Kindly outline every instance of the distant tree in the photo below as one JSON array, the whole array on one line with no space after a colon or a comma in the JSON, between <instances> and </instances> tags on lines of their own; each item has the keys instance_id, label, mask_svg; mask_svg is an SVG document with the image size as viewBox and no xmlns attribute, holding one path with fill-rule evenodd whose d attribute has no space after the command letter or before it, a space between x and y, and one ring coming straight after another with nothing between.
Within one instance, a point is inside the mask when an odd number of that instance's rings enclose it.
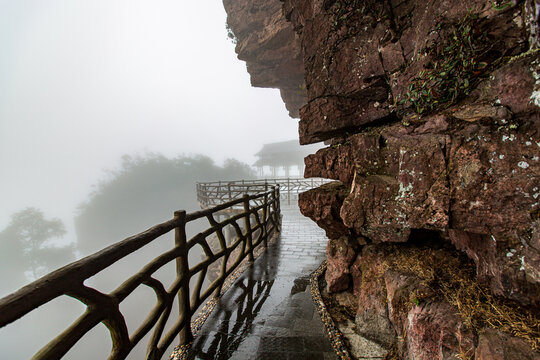
<instances>
[{"instance_id":1,"label":"distant tree","mask_svg":"<svg viewBox=\"0 0 540 360\"><path fill-rule=\"evenodd\" d=\"M222 176L221 180L235 180L248 179L255 178L256 174L254 170L250 166L235 159L230 159L225 160L223 167Z\"/></svg>"},{"instance_id":2,"label":"distant tree","mask_svg":"<svg viewBox=\"0 0 540 360\"><path fill-rule=\"evenodd\" d=\"M27 208L12 215L10 224L0 233L0 261L1 267L0 278L1 284L19 286L30 280L35 279L54 269L75 259L73 246L65 246L61 247L50 244L50 240L62 237L66 232L63 223L58 219L45 219L43 212L35 208Z\"/></svg>"},{"instance_id":3,"label":"distant tree","mask_svg":"<svg viewBox=\"0 0 540 360\"><path fill-rule=\"evenodd\" d=\"M212 159L203 155L181 156L171 159L158 154L151 153L144 156L123 156L120 168L111 172L107 178L99 183L86 202L80 205L75 222L79 249L85 254L89 254L172 217L175 210L195 211L199 208L196 197L196 182L254 178L255 174L249 166L234 159L228 159L221 168Z\"/></svg>"}]
</instances>

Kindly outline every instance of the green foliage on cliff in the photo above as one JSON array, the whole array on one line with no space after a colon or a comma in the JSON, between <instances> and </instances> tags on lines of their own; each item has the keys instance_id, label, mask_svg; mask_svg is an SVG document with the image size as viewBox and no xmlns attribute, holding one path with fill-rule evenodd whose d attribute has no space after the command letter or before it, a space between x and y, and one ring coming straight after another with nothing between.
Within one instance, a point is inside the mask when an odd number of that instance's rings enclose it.
<instances>
[{"instance_id":1,"label":"green foliage on cliff","mask_svg":"<svg viewBox=\"0 0 540 360\"><path fill-rule=\"evenodd\" d=\"M440 17L436 26L432 31L437 34L437 39L422 50L422 56L428 59L424 70L410 81L406 95L398 104L409 104L417 114L422 115L433 112L438 109L445 108L455 103L469 93L473 89L488 66L482 59L492 46L485 32L480 27L477 14L469 13L456 24L450 24Z\"/></svg>"},{"instance_id":2,"label":"green foliage on cliff","mask_svg":"<svg viewBox=\"0 0 540 360\"><path fill-rule=\"evenodd\" d=\"M226 27L227 35L228 39L234 44L236 45L238 41L238 39L231 27L229 26L228 22L226 22L225 27Z\"/></svg>"},{"instance_id":3,"label":"green foliage on cliff","mask_svg":"<svg viewBox=\"0 0 540 360\"><path fill-rule=\"evenodd\" d=\"M513 1L497 0L491 0L492 8L497 11L503 11L513 6Z\"/></svg>"}]
</instances>

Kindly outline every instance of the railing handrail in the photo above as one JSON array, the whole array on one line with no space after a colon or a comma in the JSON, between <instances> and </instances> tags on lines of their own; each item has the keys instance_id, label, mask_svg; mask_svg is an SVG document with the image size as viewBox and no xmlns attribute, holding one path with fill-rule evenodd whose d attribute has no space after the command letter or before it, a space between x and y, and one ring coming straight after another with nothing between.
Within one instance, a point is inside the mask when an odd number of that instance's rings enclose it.
<instances>
[{"instance_id":1,"label":"railing handrail","mask_svg":"<svg viewBox=\"0 0 540 360\"><path fill-rule=\"evenodd\" d=\"M209 185L220 184L224 185L225 184L243 184L247 185L250 184L254 184L283 185L287 180L294 181L310 182L312 181L322 181L326 182L331 180L326 179L314 177L315 178L303 178L299 177L299 178L284 177L282 178L272 178L256 179L234 180L226 180L203 182L196 182L196 184L204 184Z\"/></svg>"},{"instance_id":2,"label":"railing handrail","mask_svg":"<svg viewBox=\"0 0 540 360\"><path fill-rule=\"evenodd\" d=\"M63 294L60 289L50 285L58 282L65 283L70 283L83 281L98 273L127 255L125 253L130 254L151 242L160 236L174 229L177 225L177 220L173 219L154 226L142 232L111 245L95 253L66 265L30 283L0 300L0 328L16 320L30 311ZM9 309L5 307L9 305Z\"/></svg>"},{"instance_id":3,"label":"railing handrail","mask_svg":"<svg viewBox=\"0 0 540 360\"><path fill-rule=\"evenodd\" d=\"M226 279L246 257L253 261L253 250L262 243L267 246L268 237L280 230L280 207L279 186L270 190L253 194L245 194L240 198L206 209L188 214L184 211L176 211L173 219L154 226L143 232L125 239L93 254L62 267L25 286L0 300L0 328L12 323L38 307L64 295L72 296L85 304L88 308L71 326L42 348L32 359L58 359L65 355L83 336L101 322L109 329L113 345L109 359L124 359L140 340L153 329L147 352L146 359L160 359L175 337L179 335L181 346L191 341L191 318L203 302L211 296L218 297ZM175 244L174 248L158 256L110 293L105 294L85 285L84 281L174 229L175 231ZM157 302L140 327L130 335L123 315L118 307L120 303L142 284L151 288L157 296ZM175 259L177 266L176 278L168 290L152 274ZM211 227L187 240L185 232L186 224L201 218L207 218ZM188 261L188 251L196 245L201 245L207 258L190 268ZM223 259L219 276L201 293L209 266ZM165 326L170 316L174 299L177 295L181 310L175 324L165 333ZM220 222L213 217L222 211L242 204L243 211L235 211L235 215ZM236 239L228 245L222 230L227 226L232 226L236 233ZM214 233L219 241L219 250L212 250L206 239ZM198 274L197 281L194 287L190 288L189 279ZM236 250L236 257L229 267L228 260Z\"/></svg>"}]
</instances>

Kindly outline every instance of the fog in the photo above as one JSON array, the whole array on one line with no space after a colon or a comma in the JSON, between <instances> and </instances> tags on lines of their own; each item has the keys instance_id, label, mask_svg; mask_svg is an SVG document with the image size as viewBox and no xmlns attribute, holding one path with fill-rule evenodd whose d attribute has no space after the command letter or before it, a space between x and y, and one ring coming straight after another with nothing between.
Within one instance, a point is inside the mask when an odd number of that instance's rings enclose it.
<instances>
[{"instance_id":1,"label":"fog","mask_svg":"<svg viewBox=\"0 0 540 360\"><path fill-rule=\"evenodd\" d=\"M221 1L131 0L16 0L0 0L0 227L0 240L17 233L13 215L31 215L46 225L54 224L56 231L37 246L51 250L51 256L69 253L65 258L70 259L86 254L77 243L75 220L93 200L126 171L125 155L135 159L160 159L165 168L180 159L208 157L213 164L203 180L216 179L227 174L227 159L235 159L247 164L254 163L254 155L264 144L297 138L297 122L289 117L277 90L252 88L245 64L237 59L225 27L226 16ZM175 208L194 208L194 200L183 195L157 191L154 198L152 188L134 181L134 188L153 199L151 216L120 229L107 229L110 239L134 233L158 221L165 221ZM0 331L0 346L6 359L23 359L35 344L13 334L9 326ZM53 323L54 315L34 316L16 327L16 332L33 338L46 326L50 332L71 322L70 311L64 311L61 324ZM0 297L44 271L52 269L54 262L32 263L34 272L27 268L21 280L12 284L0 284ZM22 277L7 259L0 264L0 279ZM194 196L198 170L187 176L176 178L184 189L192 188ZM0 258L15 260L5 242L0 249ZM50 305L81 310L81 306L72 300L63 300L71 304ZM28 258L33 250L23 247L18 251ZM178 204L171 202L160 208L161 199L177 200ZM105 231L94 226L97 235ZM69 358L87 359L81 354Z\"/></svg>"},{"instance_id":2,"label":"fog","mask_svg":"<svg viewBox=\"0 0 540 360\"><path fill-rule=\"evenodd\" d=\"M237 59L225 29L226 15L220 0L191 2L185 1L99 0L93 1L71 0L25 1L0 0L0 162L2 169L0 188L0 226L6 225L12 213L27 206L36 206L51 216L60 217L72 230L71 214L75 206L86 197L93 185L104 176L105 170L117 167L123 154L157 152L169 157L198 153L208 155L219 163L228 157L252 164L254 155L264 143L297 138L297 122L289 118L277 90L252 88L245 64Z\"/></svg>"}]
</instances>

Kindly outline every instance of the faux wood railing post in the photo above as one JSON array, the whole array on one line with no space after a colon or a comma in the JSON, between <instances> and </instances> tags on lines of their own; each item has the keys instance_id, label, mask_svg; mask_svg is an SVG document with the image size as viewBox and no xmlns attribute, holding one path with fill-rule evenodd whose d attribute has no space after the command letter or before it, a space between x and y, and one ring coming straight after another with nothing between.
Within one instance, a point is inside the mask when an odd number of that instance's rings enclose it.
<instances>
[{"instance_id":1,"label":"faux wood railing post","mask_svg":"<svg viewBox=\"0 0 540 360\"><path fill-rule=\"evenodd\" d=\"M290 187L290 178L287 178L287 185L288 195L287 193L288 199L288 205L290 205L291 190Z\"/></svg>"},{"instance_id":2,"label":"faux wood railing post","mask_svg":"<svg viewBox=\"0 0 540 360\"><path fill-rule=\"evenodd\" d=\"M244 224L246 231L248 250L248 257L249 261L254 261L253 248L252 234L250 218L251 216L250 212L249 199L249 195L245 194L243 198L244 198L244 203L243 201L245 217L244 218Z\"/></svg>"},{"instance_id":3,"label":"faux wood railing post","mask_svg":"<svg viewBox=\"0 0 540 360\"><path fill-rule=\"evenodd\" d=\"M280 204L280 195L279 186L275 187L274 188L274 197L276 206L275 207L275 216L276 222L278 226L278 231L281 231L281 220L280 213L281 215Z\"/></svg>"},{"instance_id":4,"label":"faux wood railing post","mask_svg":"<svg viewBox=\"0 0 540 360\"><path fill-rule=\"evenodd\" d=\"M189 296L189 268L188 261L187 240L185 228L186 222L186 211L183 210L174 212L174 217L177 221L177 226L175 229L175 247L183 247L183 251L176 261L177 272L177 276L182 278L181 286L178 293L179 309L181 317L184 313L184 324L179 334L180 345L184 345L187 344L193 340L193 336L191 332L191 312Z\"/></svg>"},{"instance_id":5,"label":"faux wood railing post","mask_svg":"<svg viewBox=\"0 0 540 360\"><path fill-rule=\"evenodd\" d=\"M228 191L229 201L232 201L231 187L231 183L228 183L227 188L228 186Z\"/></svg>"},{"instance_id":6,"label":"faux wood railing post","mask_svg":"<svg viewBox=\"0 0 540 360\"><path fill-rule=\"evenodd\" d=\"M265 186L264 204L263 211L263 227L262 232L263 230L263 235L264 247L267 248L268 246L268 221L267 217L269 205L268 201L268 197L267 190L266 191L267 186Z\"/></svg>"}]
</instances>

